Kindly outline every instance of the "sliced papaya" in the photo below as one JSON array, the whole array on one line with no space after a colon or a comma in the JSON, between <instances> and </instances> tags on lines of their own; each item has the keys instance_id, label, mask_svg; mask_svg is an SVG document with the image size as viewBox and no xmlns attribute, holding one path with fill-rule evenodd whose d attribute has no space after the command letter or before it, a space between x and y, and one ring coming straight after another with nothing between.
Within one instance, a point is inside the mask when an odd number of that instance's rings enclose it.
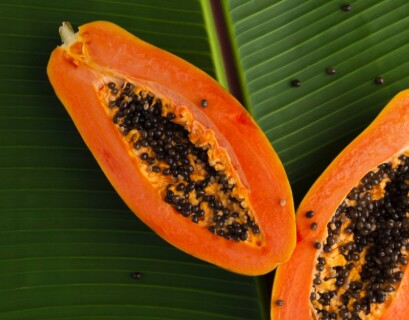
<instances>
[{"instance_id":1,"label":"sliced papaya","mask_svg":"<svg viewBox=\"0 0 409 320\"><path fill-rule=\"evenodd\" d=\"M294 319L389 319L400 320L409 319L409 271L408 267L409 210L409 89L396 95L369 126L339 154L314 184L300 204L296 214L297 236L296 248L290 260L278 268L273 289L271 307L271 316L273 320Z\"/></svg>"},{"instance_id":2,"label":"sliced papaya","mask_svg":"<svg viewBox=\"0 0 409 320\"><path fill-rule=\"evenodd\" d=\"M59 29L64 43L52 52L47 71L51 83L57 95L67 110L82 137L109 180L130 209L145 223L168 242L194 256L234 272L250 275L264 274L274 269L277 264L288 259L295 246L295 217L290 186L281 162L264 134L244 108L210 76L182 59L147 43L110 22L94 22L81 26L76 34L67 22Z\"/></svg>"}]
</instances>

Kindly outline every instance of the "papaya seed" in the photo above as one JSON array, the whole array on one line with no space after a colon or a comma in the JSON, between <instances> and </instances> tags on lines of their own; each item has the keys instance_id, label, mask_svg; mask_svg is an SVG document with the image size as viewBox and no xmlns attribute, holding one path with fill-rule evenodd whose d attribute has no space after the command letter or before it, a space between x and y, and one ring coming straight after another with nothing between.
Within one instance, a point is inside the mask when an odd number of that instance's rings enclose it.
<instances>
[{"instance_id":1,"label":"papaya seed","mask_svg":"<svg viewBox=\"0 0 409 320\"><path fill-rule=\"evenodd\" d=\"M276 300L276 305L279 306L283 306L284 305L284 301L280 299L278 300Z\"/></svg>"}]
</instances>

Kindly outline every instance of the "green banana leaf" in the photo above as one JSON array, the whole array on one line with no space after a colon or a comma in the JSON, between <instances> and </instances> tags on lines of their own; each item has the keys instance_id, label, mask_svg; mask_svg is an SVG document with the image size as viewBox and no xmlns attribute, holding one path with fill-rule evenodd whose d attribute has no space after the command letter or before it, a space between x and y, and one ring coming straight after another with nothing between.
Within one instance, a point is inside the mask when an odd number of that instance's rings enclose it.
<instances>
[{"instance_id":1,"label":"green banana leaf","mask_svg":"<svg viewBox=\"0 0 409 320\"><path fill-rule=\"evenodd\" d=\"M60 42L58 28L63 20L77 26L93 20L107 20L116 23L143 39L182 57L209 73L240 98L266 133L286 167L297 203L314 180L338 152L372 120L386 102L399 91L409 87L409 3L403 0L351 1L352 11L341 11L342 1L322 1L288 0L281 1L155 0L73 0L69 1L33 0L2 0L0 4L0 320L27 319L208 319L261 320L269 318L270 277L248 277L237 275L196 259L172 247L141 223L125 205L110 185L83 142L65 110L54 94L46 75L46 67L50 53ZM290 82L295 79L301 80L301 87L293 87ZM328 66L337 69L333 76L326 73ZM374 83L376 76L385 79L382 85Z\"/></svg>"}]
</instances>

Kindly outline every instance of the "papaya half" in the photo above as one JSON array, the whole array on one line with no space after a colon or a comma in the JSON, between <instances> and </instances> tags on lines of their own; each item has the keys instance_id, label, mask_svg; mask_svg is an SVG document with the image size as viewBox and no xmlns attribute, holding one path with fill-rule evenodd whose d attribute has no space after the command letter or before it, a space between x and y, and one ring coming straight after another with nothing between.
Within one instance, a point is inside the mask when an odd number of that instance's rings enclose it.
<instances>
[{"instance_id":1,"label":"papaya half","mask_svg":"<svg viewBox=\"0 0 409 320\"><path fill-rule=\"evenodd\" d=\"M281 162L266 137L242 105L207 74L180 58L145 42L112 23L99 21L82 25L76 34L67 22L60 28L63 44L52 51L47 70L49 79L57 95L67 110L82 137L114 188L133 212L160 236L178 248L194 256L234 272L249 275L265 274L275 268L277 264L288 259L295 246L295 217L290 186Z\"/></svg>"},{"instance_id":2,"label":"papaya half","mask_svg":"<svg viewBox=\"0 0 409 320\"><path fill-rule=\"evenodd\" d=\"M271 318L275 320L332 319L387 319L402 320L409 319L409 272L408 268L409 206L409 89L396 95L366 129L339 154L313 185L302 201L296 213L297 237L297 245L292 257L277 269L272 295L271 308Z\"/></svg>"}]
</instances>

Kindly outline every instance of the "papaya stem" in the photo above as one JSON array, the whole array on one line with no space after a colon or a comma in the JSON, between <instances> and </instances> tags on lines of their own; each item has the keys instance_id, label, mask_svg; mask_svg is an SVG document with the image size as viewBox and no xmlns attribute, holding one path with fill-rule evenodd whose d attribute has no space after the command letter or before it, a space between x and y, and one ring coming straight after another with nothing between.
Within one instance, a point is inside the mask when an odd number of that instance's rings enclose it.
<instances>
[{"instance_id":1,"label":"papaya stem","mask_svg":"<svg viewBox=\"0 0 409 320\"><path fill-rule=\"evenodd\" d=\"M60 34L63 46L68 46L75 42L76 40L76 35L74 30L70 22L63 21L59 29L59 34Z\"/></svg>"}]
</instances>

